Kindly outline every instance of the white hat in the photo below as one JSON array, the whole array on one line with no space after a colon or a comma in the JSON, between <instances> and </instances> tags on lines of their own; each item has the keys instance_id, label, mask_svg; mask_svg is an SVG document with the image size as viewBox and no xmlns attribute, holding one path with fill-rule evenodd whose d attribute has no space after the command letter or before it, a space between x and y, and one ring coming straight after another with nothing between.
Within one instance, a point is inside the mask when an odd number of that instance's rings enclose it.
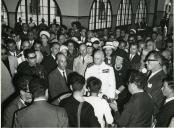
<instances>
[{"instance_id":1,"label":"white hat","mask_svg":"<svg viewBox=\"0 0 174 128\"><path fill-rule=\"evenodd\" d=\"M88 47L92 47L92 43L91 42L87 42L86 45Z\"/></svg>"},{"instance_id":2,"label":"white hat","mask_svg":"<svg viewBox=\"0 0 174 128\"><path fill-rule=\"evenodd\" d=\"M116 49L118 47L119 43L118 41L113 41L113 45Z\"/></svg>"},{"instance_id":3,"label":"white hat","mask_svg":"<svg viewBox=\"0 0 174 128\"><path fill-rule=\"evenodd\" d=\"M136 30L134 29L130 29L130 31L133 31L136 35Z\"/></svg>"},{"instance_id":4,"label":"white hat","mask_svg":"<svg viewBox=\"0 0 174 128\"><path fill-rule=\"evenodd\" d=\"M64 45L61 45L60 48L60 52L64 50L68 50L68 47Z\"/></svg>"},{"instance_id":5,"label":"white hat","mask_svg":"<svg viewBox=\"0 0 174 128\"><path fill-rule=\"evenodd\" d=\"M106 42L105 46L102 48L104 49L108 48L115 49L114 45L113 47L113 42Z\"/></svg>"},{"instance_id":6,"label":"white hat","mask_svg":"<svg viewBox=\"0 0 174 128\"><path fill-rule=\"evenodd\" d=\"M98 38L94 37L90 39L92 40L91 41L92 43L96 41L100 41Z\"/></svg>"},{"instance_id":7,"label":"white hat","mask_svg":"<svg viewBox=\"0 0 174 128\"><path fill-rule=\"evenodd\" d=\"M40 38L42 35L46 35L49 39L50 37L50 33L46 31L41 31L40 34Z\"/></svg>"},{"instance_id":8,"label":"white hat","mask_svg":"<svg viewBox=\"0 0 174 128\"><path fill-rule=\"evenodd\" d=\"M77 42L78 42L78 38L76 37L72 37L72 40L76 41Z\"/></svg>"}]
</instances>

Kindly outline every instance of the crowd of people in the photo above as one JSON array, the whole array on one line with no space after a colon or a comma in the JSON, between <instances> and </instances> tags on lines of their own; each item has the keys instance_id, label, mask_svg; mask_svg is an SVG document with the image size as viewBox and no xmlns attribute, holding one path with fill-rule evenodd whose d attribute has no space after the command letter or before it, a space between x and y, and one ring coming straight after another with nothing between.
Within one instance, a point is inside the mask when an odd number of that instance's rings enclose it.
<instances>
[{"instance_id":1,"label":"crowd of people","mask_svg":"<svg viewBox=\"0 0 174 128\"><path fill-rule=\"evenodd\" d=\"M174 90L173 67L173 33L164 34L159 28L155 27L154 28L146 27L144 29L130 28L123 28L119 27L114 30L106 29L91 31L84 27L78 22L72 22L70 29L66 26L57 24L55 20L50 26L46 25L43 20L39 26L24 23L19 19L14 28L6 26L2 26L1 45L1 87L2 127L103 127L148 127L152 126L157 127L168 127L174 119Z\"/></svg>"}]
</instances>

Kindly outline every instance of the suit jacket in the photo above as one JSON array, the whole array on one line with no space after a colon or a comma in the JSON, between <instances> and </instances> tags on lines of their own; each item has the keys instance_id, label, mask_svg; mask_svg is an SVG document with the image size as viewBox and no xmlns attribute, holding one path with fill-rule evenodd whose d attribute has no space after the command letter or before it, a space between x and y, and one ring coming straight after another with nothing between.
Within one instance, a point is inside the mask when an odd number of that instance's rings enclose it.
<instances>
[{"instance_id":1,"label":"suit jacket","mask_svg":"<svg viewBox=\"0 0 174 128\"><path fill-rule=\"evenodd\" d=\"M173 116L174 118L174 100L170 101L162 106L159 113L157 117L157 122L156 127L168 127L172 118Z\"/></svg>"},{"instance_id":2,"label":"suit jacket","mask_svg":"<svg viewBox=\"0 0 174 128\"><path fill-rule=\"evenodd\" d=\"M57 67L56 69L51 72L48 77L49 81L49 93L51 97L51 99L56 97L60 95L69 91L69 89L66 82L63 77L59 70L58 69ZM66 69L66 76L68 76L68 75L71 71L72 70Z\"/></svg>"},{"instance_id":3,"label":"suit jacket","mask_svg":"<svg viewBox=\"0 0 174 128\"><path fill-rule=\"evenodd\" d=\"M165 74L163 70L162 70L156 74L150 78L149 78L148 82L148 86L146 87L145 88L146 91L151 95L154 102L155 106L154 114L156 115L159 111L160 108L162 104L162 102L164 98L163 94L161 90L162 86L162 81L165 76Z\"/></svg>"},{"instance_id":4,"label":"suit jacket","mask_svg":"<svg viewBox=\"0 0 174 128\"><path fill-rule=\"evenodd\" d=\"M22 40L28 40L28 31L26 35L23 31L20 33L21 39Z\"/></svg>"},{"instance_id":5,"label":"suit jacket","mask_svg":"<svg viewBox=\"0 0 174 128\"><path fill-rule=\"evenodd\" d=\"M42 64L44 67L47 73L48 74L54 70L54 68L55 70L57 66L56 59L55 61L52 55L50 55L46 57L45 58L42 63Z\"/></svg>"},{"instance_id":6,"label":"suit jacket","mask_svg":"<svg viewBox=\"0 0 174 128\"><path fill-rule=\"evenodd\" d=\"M41 100L43 101L35 101L34 103L27 107L20 110L15 113L14 123L14 127L67 127L68 125L68 120L66 111L64 109L57 106L54 106L48 103L44 100L45 101Z\"/></svg>"},{"instance_id":7,"label":"suit jacket","mask_svg":"<svg viewBox=\"0 0 174 128\"><path fill-rule=\"evenodd\" d=\"M1 78L1 103L2 103L11 95L15 92L15 89L12 83L12 78L7 68L1 60L1 75L2 73Z\"/></svg>"},{"instance_id":8,"label":"suit jacket","mask_svg":"<svg viewBox=\"0 0 174 128\"><path fill-rule=\"evenodd\" d=\"M130 61L131 69L133 69L138 70L140 66L140 62L141 58L137 53ZM130 57L130 54L129 55Z\"/></svg>"},{"instance_id":9,"label":"suit jacket","mask_svg":"<svg viewBox=\"0 0 174 128\"><path fill-rule=\"evenodd\" d=\"M127 104L126 104L124 109L120 116L119 112L116 112L115 115L115 119L117 123L119 126L128 127L149 127L151 126L151 122L153 113L153 103L150 97L147 93L143 92L141 92L139 93L133 94L131 98Z\"/></svg>"},{"instance_id":10,"label":"suit jacket","mask_svg":"<svg viewBox=\"0 0 174 128\"><path fill-rule=\"evenodd\" d=\"M16 111L26 106L21 102L19 95L18 97L13 100L8 106L5 110L3 114L3 124L2 122L3 125L1 126L6 127L12 127L13 118L15 111Z\"/></svg>"}]
</instances>

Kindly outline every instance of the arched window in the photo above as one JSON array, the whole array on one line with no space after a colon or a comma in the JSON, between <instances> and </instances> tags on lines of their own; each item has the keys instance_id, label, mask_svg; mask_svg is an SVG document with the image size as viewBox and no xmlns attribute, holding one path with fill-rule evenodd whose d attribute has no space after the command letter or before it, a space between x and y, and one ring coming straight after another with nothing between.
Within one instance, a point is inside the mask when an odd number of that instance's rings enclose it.
<instances>
[{"instance_id":1,"label":"arched window","mask_svg":"<svg viewBox=\"0 0 174 128\"><path fill-rule=\"evenodd\" d=\"M90 13L89 26L89 30L94 30L99 29L110 28L111 26L111 21L112 17L111 19L112 14L111 9L111 4L109 0L94 0L94 1L91 8Z\"/></svg>"},{"instance_id":2,"label":"arched window","mask_svg":"<svg viewBox=\"0 0 174 128\"><path fill-rule=\"evenodd\" d=\"M138 7L136 12L135 23L139 23L143 21L142 20L146 21L147 9L145 0L140 0Z\"/></svg>"},{"instance_id":3,"label":"arched window","mask_svg":"<svg viewBox=\"0 0 174 128\"><path fill-rule=\"evenodd\" d=\"M8 25L9 21L8 23L8 13L7 8L3 0L1 2L1 24L2 24Z\"/></svg>"},{"instance_id":4,"label":"arched window","mask_svg":"<svg viewBox=\"0 0 174 128\"><path fill-rule=\"evenodd\" d=\"M21 18L23 23L29 23L30 19L32 18L34 22L38 25L41 23L42 19L44 19L46 24L48 25L52 23L55 18L58 24L62 23L61 22L61 13L59 8L58 5L55 0L20 0L17 7L16 12L16 19L17 21L20 17Z\"/></svg>"},{"instance_id":5,"label":"arched window","mask_svg":"<svg viewBox=\"0 0 174 128\"><path fill-rule=\"evenodd\" d=\"M119 6L119 8L117 12L116 25L117 26L121 26L128 25L132 23L132 7L130 1L131 0L122 0Z\"/></svg>"}]
</instances>

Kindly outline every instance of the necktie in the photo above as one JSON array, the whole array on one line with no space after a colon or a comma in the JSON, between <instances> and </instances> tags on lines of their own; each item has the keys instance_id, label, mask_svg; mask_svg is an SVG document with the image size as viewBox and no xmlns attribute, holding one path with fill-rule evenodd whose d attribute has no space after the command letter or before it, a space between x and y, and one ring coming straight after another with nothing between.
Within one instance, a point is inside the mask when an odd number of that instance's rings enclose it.
<instances>
[{"instance_id":1,"label":"necktie","mask_svg":"<svg viewBox=\"0 0 174 128\"><path fill-rule=\"evenodd\" d=\"M84 65L85 61L83 56L83 61L82 61Z\"/></svg>"},{"instance_id":2,"label":"necktie","mask_svg":"<svg viewBox=\"0 0 174 128\"><path fill-rule=\"evenodd\" d=\"M63 73L63 77L65 81L66 82L67 82L64 70Z\"/></svg>"},{"instance_id":3,"label":"necktie","mask_svg":"<svg viewBox=\"0 0 174 128\"><path fill-rule=\"evenodd\" d=\"M133 56L131 53L130 58L131 61L133 57Z\"/></svg>"}]
</instances>

